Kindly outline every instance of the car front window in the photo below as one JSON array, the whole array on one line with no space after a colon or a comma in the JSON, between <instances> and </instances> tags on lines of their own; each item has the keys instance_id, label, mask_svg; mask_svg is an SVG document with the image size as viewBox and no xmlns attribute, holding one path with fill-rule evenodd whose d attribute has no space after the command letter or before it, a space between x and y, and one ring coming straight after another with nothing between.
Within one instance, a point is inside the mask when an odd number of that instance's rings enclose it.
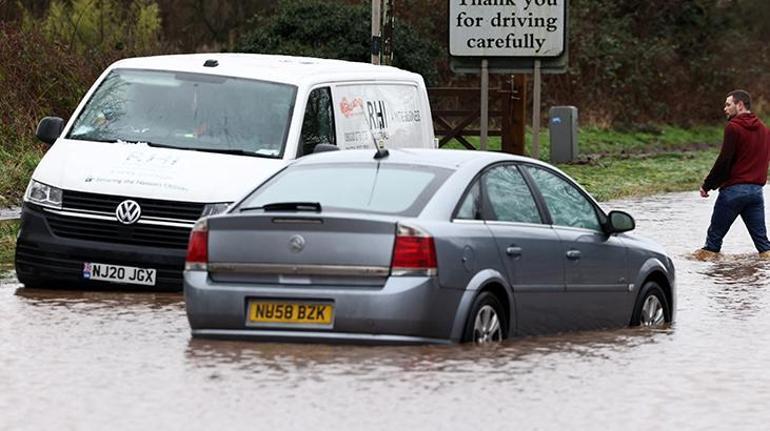
<instances>
[{"instance_id":1,"label":"car front window","mask_svg":"<svg viewBox=\"0 0 770 431\"><path fill-rule=\"evenodd\" d=\"M524 179L515 166L511 165L502 165L490 169L483 178L490 208L489 219L498 221L532 223L542 223L540 215L533 197Z\"/></svg>"},{"instance_id":2,"label":"car front window","mask_svg":"<svg viewBox=\"0 0 770 431\"><path fill-rule=\"evenodd\" d=\"M543 197L550 213L554 225L566 226L596 230L601 230L594 205L573 185L559 176L544 169L528 166L527 171L532 177Z\"/></svg>"},{"instance_id":3,"label":"car front window","mask_svg":"<svg viewBox=\"0 0 770 431\"><path fill-rule=\"evenodd\" d=\"M282 158L296 93L296 87L284 84L201 74L125 69L115 69L107 76L94 93L75 122L68 136L72 140L145 142L152 145L185 149L244 154L273 158Z\"/></svg>"}]
</instances>

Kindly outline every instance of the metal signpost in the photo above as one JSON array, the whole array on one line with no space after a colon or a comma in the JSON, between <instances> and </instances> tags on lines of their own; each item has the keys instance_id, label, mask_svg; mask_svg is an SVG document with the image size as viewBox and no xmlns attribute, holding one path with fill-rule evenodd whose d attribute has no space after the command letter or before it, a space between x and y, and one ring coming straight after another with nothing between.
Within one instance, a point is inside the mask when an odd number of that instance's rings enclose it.
<instances>
[{"instance_id":1,"label":"metal signpost","mask_svg":"<svg viewBox=\"0 0 770 431\"><path fill-rule=\"evenodd\" d=\"M488 73L533 73L535 77L533 103L533 157L539 157L540 97L541 73L562 73L566 71L568 63L567 35L568 23L568 0L449 0L449 51L452 70L459 73L481 73L481 150L486 149L488 122L487 114Z\"/></svg>"}]
</instances>

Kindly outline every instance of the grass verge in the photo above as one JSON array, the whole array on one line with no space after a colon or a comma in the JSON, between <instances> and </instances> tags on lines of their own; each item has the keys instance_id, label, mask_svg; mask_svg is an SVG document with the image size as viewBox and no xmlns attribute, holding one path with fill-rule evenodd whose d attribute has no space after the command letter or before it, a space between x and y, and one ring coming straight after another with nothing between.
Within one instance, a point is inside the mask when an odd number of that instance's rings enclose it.
<instances>
[{"instance_id":1,"label":"grass verge","mask_svg":"<svg viewBox=\"0 0 770 431\"><path fill-rule=\"evenodd\" d=\"M4 272L12 269L13 267L16 238L19 227L19 221L0 221L0 272Z\"/></svg>"}]
</instances>

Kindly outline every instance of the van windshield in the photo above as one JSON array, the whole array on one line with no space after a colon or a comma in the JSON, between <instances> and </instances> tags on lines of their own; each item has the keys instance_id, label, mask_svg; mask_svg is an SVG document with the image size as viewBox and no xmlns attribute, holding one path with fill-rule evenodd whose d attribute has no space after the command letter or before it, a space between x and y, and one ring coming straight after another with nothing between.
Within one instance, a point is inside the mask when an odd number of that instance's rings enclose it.
<instances>
[{"instance_id":1,"label":"van windshield","mask_svg":"<svg viewBox=\"0 0 770 431\"><path fill-rule=\"evenodd\" d=\"M273 158L282 158L297 87L286 84L200 74L160 71L115 69L105 78L86 105L68 135L68 139L109 142L144 142L151 145L184 149L249 155Z\"/></svg>"}]
</instances>

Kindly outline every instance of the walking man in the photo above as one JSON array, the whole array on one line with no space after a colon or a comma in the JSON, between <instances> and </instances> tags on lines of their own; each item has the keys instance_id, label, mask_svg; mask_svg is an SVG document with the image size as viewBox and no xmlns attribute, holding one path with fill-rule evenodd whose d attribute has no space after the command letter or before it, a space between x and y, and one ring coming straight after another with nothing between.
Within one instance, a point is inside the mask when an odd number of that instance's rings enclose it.
<instances>
[{"instance_id":1,"label":"walking man","mask_svg":"<svg viewBox=\"0 0 770 431\"><path fill-rule=\"evenodd\" d=\"M767 181L770 158L770 130L750 111L751 99L748 92L741 90L734 90L728 94L723 108L728 120L720 153L713 167L700 188L700 195L704 198L708 197L710 190L719 189L719 194L714 207L705 245L702 249L696 251L695 256L702 259L717 256L721 249L723 239L739 214L742 218L761 257L770 259L770 242L767 237L763 193L762 189Z\"/></svg>"}]
</instances>

